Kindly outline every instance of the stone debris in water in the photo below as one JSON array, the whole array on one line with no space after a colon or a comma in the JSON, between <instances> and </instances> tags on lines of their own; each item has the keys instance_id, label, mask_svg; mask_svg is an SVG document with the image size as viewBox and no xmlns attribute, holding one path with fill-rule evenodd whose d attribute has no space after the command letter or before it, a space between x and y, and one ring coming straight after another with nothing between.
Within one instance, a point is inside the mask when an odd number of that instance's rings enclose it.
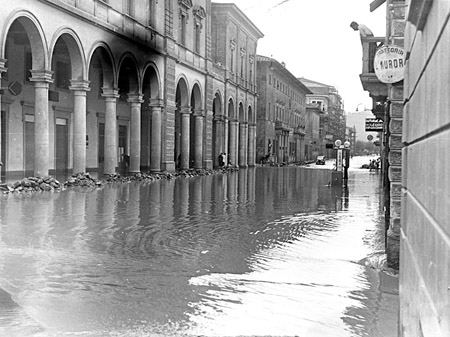
<instances>
[{"instance_id":1,"label":"stone debris in water","mask_svg":"<svg viewBox=\"0 0 450 337\"><path fill-rule=\"evenodd\" d=\"M107 183L123 183L133 181L146 182L150 182L163 179L171 179L181 177L187 178L197 176L203 176L220 173L225 173L239 170L238 166L230 166L214 170L210 169L193 169L181 170L174 173L138 173L124 176L117 173L104 175L102 180L93 178L89 173L81 173L73 174L66 182L62 183L50 176L44 177L28 177L14 183L0 183L0 192L5 194L17 192L18 193L49 191L60 191L72 187L99 188L103 186Z\"/></svg>"}]
</instances>

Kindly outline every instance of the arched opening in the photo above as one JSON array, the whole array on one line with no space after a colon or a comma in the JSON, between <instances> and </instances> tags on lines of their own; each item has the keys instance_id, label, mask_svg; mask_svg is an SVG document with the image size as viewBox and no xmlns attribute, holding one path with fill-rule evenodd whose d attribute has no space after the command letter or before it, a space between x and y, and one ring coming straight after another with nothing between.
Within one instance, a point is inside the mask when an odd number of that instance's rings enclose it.
<instances>
[{"instance_id":1,"label":"arched opening","mask_svg":"<svg viewBox=\"0 0 450 337\"><path fill-rule=\"evenodd\" d=\"M148 168L153 172L161 172L161 155L162 151L161 116L162 103L160 100L160 92L159 77L157 71L153 66L148 66L145 72L143 82L143 96L144 104L142 108L141 121L141 136L142 140L141 145L141 167Z\"/></svg>"},{"instance_id":2,"label":"arched opening","mask_svg":"<svg viewBox=\"0 0 450 337\"><path fill-rule=\"evenodd\" d=\"M190 122L190 126L189 131L190 135L189 152L189 168L202 168L202 154L203 150L202 148L203 126L202 114L203 114L201 102L202 102L200 89L198 84L194 84L191 95L190 108L191 106Z\"/></svg>"},{"instance_id":3,"label":"arched opening","mask_svg":"<svg viewBox=\"0 0 450 337\"><path fill-rule=\"evenodd\" d=\"M112 56L109 50L106 46L98 46L94 51L90 59L88 75L91 90L87 93L87 111L105 111L105 104L103 95L105 91L109 92L113 91L116 86L113 80L116 78L114 69ZM88 113L87 118L87 132L86 145L88 153L87 156L87 168L96 167L99 172L104 172L105 158L105 117L103 113L99 115Z\"/></svg>"},{"instance_id":4,"label":"arched opening","mask_svg":"<svg viewBox=\"0 0 450 337\"><path fill-rule=\"evenodd\" d=\"M239 103L238 116L239 122L237 130L237 134L238 146L237 150L238 154L238 162L239 166L244 167L248 165L246 160L247 156L246 150L247 152L247 126L245 112L244 107L242 102Z\"/></svg>"},{"instance_id":5,"label":"arched opening","mask_svg":"<svg viewBox=\"0 0 450 337\"><path fill-rule=\"evenodd\" d=\"M15 19L11 24L7 33L3 48L7 71L2 76L2 86L6 87L14 82L20 84L23 90L14 97L8 90L4 90L2 101L11 100L20 101L24 103L17 106L9 104L2 104L0 117L1 155L0 159L3 164L0 168L3 177L9 171L23 172L24 176L34 175L37 167L41 166L46 172L42 172L48 175L49 161L49 132L48 128L36 130L35 95L35 85L31 79L32 75L31 70L38 70L44 72L48 67L47 62L48 58L40 30L35 22L34 18L22 16ZM36 146L36 135L44 141ZM15 115L24 118L9 118ZM48 119L48 109L44 116Z\"/></svg>"},{"instance_id":6,"label":"arched opening","mask_svg":"<svg viewBox=\"0 0 450 337\"><path fill-rule=\"evenodd\" d=\"M189 120L190 109L189 106L189 97L187 84L184 78L181 78L178 82L176 90L176 103L174 144L175 142L174 151L174 158L176 169L185 169L189 168ZM187 119L187 123L182 121L182 118ZM186 117L182 117L183 115L187 115Z\"/></svg>"},{"instance_id":7,"label":"arched opening","mask_svg":"<svg viewBox=\"0 0 450 337\"><path fill-rule=\"evenodd\" d=\"M236 163L236 148L237 144L236 140L237 132L237 125L235 107L232 98L230 98L228 102L228 110L227 108L229 118L228 137L228 149L227 164L230 164L235 165Z\"/></svg>"},{"instance_id":8,"label":"arched opening","mask_svg":"<svg viewBox=\"0 0 450 337\"><path fill-rule=\"evenodd\" d=\"M219 155L226 157L225 151L225 121L223 113L221 96L219 92L216 92L213 102L212 111L213 109L213 120L212 139L213 161L213 166L216 167L220 166L219 163ZM226 158L223 158L224 162L226 162Z\"/></svg>"},{"instance_id":9,"label":"arched opening","mask_svg":"<svg viewBox=\"0 0 450 337\"><path fill-rule=\"evenodd\" d=\"M54 166L57 172L66 172L69 168L69 163L71 148L73 149L73 167L77 172L86 170L86 151L85 147L86 127L85 112L86 104L83 100L83 106L78 107L83 109L82 120L78 120L76 114L75 100L73 94L72 85L76 85L71 81L83 79L83 62L79 45L71 34L63 33L57 40L53 48L51 67L54 72L54 81L50 86L50 100L57 100L59 106L65 106L65 109L54 109L55 117L55 128L54 135L55 139L54 154ZM70 137L71 123L73 125L74 130L72 140ZM82 143L78 140L83 138Z\"/></svg>"},{"instance_id":10,"label":"arched opening","mask_svg":"<svg viewBox=\"0 0 450 337\"><path fill-rule=\"evenodd\" d=\"M255 164L256 148L256 126L254 120L253 111L251 106L248 106L247 113L248 124L248 128L247 133L248 133L247 142L248 146L247 153L247 164L250 166L254 166Z\"/></svg>"},{"instance_id":11,"label":"arched opening","mask_svg":"<svg viewBox=\"0 0 450 337\"><path fill-rule=\"evenodd\" d=\"M138 96L140 92L139 87L139 81L137 67L135 60L130 56L126 56L122 61L119 68L118 87L119 102L117 112L119 117L123 116L125 119L119 118L117 128L118 137L117 154L119 171L126 171L132 167L130 156L130 132L134 131L130 125L131 115L131 102L135 100L139 100ZM138 165L137 170L139 170L139 163ZM140 132L140 125L139 127L139 134Z\"/></svg>"}]
</instances>

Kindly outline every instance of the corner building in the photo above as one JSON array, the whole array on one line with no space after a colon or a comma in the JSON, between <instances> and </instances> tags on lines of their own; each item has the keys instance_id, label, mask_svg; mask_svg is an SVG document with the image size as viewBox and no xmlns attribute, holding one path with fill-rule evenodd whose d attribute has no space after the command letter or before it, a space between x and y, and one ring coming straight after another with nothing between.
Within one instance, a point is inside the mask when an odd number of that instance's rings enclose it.
<instances>
[{"instance_id":1,"label":"corner building","mask_svg":"<svg viewBox=\"0 0 450 337\"><path fill-rule=\"evenodd\" d=\"M258 55L257 59L259 96L258 103L258 113L257 122L258 126L257 143L257 160L261 162L268 161L276 163L292 163L306 160L308 150L305 150L305 138L307 134L312 136L312 123L308 123L309 119L306 107L306 95L311 93L294 75L287 70L284 63L280 63L274 59L269 57Z\"/></svg>"},{"instance_id":2,"label":"corner building","mask_svg":"<svg viewBox=\"0 0 450 337\"><path fill-rule=\"evenodd\" d=\"M110 174L123 167L130 173L146 170L157 172L191 168L213 168L219 151L233 153L232 163L246 166L254 163L249 126L255 123L254 108L256 101L254 82L255 70L254 57L258 40L263 34L233 5L224 6L205 0L142 1L108 0L64 0L19 0L4 3L0 15L2 26L0 33L0 71L3 90L1 97L1 127L0 131L2 175L27 175L44 176L60 171L73 173L95 171ZM229 58L234 46L235 67L228 68L229 61L217 58L213 48L211 33L215 31L229 31L228 24L243 34L232 43L232 34L227 35L228 43L224 43L224 51ZM226 12L230 17L245 18L242 24L236 25L239 21L214 21L212 15L217 12ZM237 52L244 49L243 56Z\"/></svg>"},{"instance_id":3,"label":"corner building","mask_svg":"<svg viewBox=\"0 0 450 337\"><path fill-rule=\"evenodd\" d=\"M319 137L320 140L317 144L318 151L321 155L325 155L328 157L335 157L335 150L326 147L327 144L333 145L336 140L346 141L346 123L344 111L344 106L342 98L335 87L305 78L298 78L312 93L307 95L307 104L312 105L316 105L322 113L320 114Z\"/></svg>"}]
</instances>

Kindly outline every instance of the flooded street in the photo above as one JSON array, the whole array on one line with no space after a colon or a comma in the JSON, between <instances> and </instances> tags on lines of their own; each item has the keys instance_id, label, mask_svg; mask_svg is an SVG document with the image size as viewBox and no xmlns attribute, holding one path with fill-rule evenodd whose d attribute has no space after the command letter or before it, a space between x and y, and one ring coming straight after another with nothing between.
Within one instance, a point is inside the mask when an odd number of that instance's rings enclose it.
<instances>
[{"instance_id":1,"label":"flooded street","mask_svg":"<svg viewBox=\"0 0 450 337\"><path fill-rule=\"evenodd\" d=\"M0 195L0 336L177 336L181 335L226 336L371 336L396 336L398 301L397 278L365 266L365 261L384 248L383 236L384 220L380 199L382 191L379 174L357 169L350 170L348 189L329 187L330 171L310 167L259 167L230 173L143 183L110 184L100 189L71 188L61 192Z\"/></svg>"}]
</instances>

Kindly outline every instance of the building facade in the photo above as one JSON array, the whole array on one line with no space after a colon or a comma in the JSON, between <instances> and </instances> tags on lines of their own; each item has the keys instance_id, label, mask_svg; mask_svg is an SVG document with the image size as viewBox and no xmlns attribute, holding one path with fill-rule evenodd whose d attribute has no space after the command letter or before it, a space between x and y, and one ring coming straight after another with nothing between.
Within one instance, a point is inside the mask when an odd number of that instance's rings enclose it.
<instances>
[{"instance_id":1,"label":"building facade","mask_svg":"<svg viewBox=\"0 0 450 337\"><path fill-rule=\"evenodd\" d=\"M283 164L299 162L306 160L305 136L308 132L312 136L312 130L307 130L306 94L311 92L287 70L285 65L272 58L257 55L257 81L259 97L258 101L257 118L256 157L259 162L269 161L274 163Z\"/></svg>"},{"instance_id":2,"label":"building facade","mask_svg":"<svg viewBox=\"0 0 450 337\"><path fill-rule=\"evenodd\" d=\"M406 0L405 24L405 50L407 57L404 82L403 137L402 194L401 221L400 296L400 336L410 337L449 336L450 332L450 212L450 107L450 66L448 59L450 44L450 2L440 0L428 1Z\"/></svg>"},{"instance_id":3,"label":"building facade","mask_svg":"<svg viewBox=\"0 0 450 337\"><path fill-rule=\"evenodd\" d=\"M236 42L239 47L247 48L247 52L240 60L245 70L241 76L246 80L241 84L231 77L226 62L213 57L211 34L216 24L224 24L219 30L228 30L228 22L214 22L211 14L223 7L208 0L145 1L101 0L72 1L54 0L20 0L4 3L0 15L3 25L0 31L0 69L3 91L1 98L1 148L2 174L31 174L45 176L59 170L77 173L93 170L111 174L124 164L131 173L144 169L155 172L192 168L213 168L217 149L229 147L233 165L238 163L238 154L246 152L241 165L253 165L254 151L249 138L239 134L233 124L241 106L243 121L255 123L256 92L250 80L256 69L255 59L257 40L263 35L247 18L238 28L247 34L246 45ZM227 7L231 16L244 16L235 5ZM222 120L227 133L221 131ZM243 90L246 94L243 98L239 90Z\"/></svg>"},{"instance_id":4,"label":"building facade","mask_svg":"<svg viewBox=\"0 0 450 337\"><path fill-rule=\"evenodd\" d=\"M346 130L346 126L343 101L336 88L332 86L304 78L298 78L312 93L307 95L307 104L317 104L322 112L320 119L320 124L319 128L320 132L319 137L320 137L319 150L320 154L329 157L335 157L334 150L326 147L327 144L334 144L335 140L345 141Z\"/></svg>"},{"instance_id":5,"label":"building facade","mask_svg":"<svg viewBox=\"0 0 450 337\"><path fill-rule=\"evenodd\" d=\"M256 53L258 39L263 37L262 32L233 4L226 4L212 3L212 57L215 62L213 71L214 75L213 110L213 137L215 141L212 148L212 155L215 165L219 155L224 152L229 163L243 167L255 165L256 157L256 110L257 106L256 67Z\"/></svg>"},{"instance_id":6,"label":"building facade","mask_svg":"<svg viewBox=\"0 0 450 337\"><path fill-rule=\"evenodd\" d=\"M384 120L383 132L381 142L383 179L386 241L386 249L388 266L395 269L399 269L400 238L402 174L402 143L403 95L403 81L392 83L381 82L376 76L373 65L375 49L370 46L373 44L404 47L405 5L405 0L391 0L385 1L375 0L371 5L371 11L377 10L381 4L386 3L387 32L385 37L370 37L362 38L363 56L363 65L360 77L364 90L368 91L373 102L372 111L374 117Z\"/></svg>"}]
</instances>

